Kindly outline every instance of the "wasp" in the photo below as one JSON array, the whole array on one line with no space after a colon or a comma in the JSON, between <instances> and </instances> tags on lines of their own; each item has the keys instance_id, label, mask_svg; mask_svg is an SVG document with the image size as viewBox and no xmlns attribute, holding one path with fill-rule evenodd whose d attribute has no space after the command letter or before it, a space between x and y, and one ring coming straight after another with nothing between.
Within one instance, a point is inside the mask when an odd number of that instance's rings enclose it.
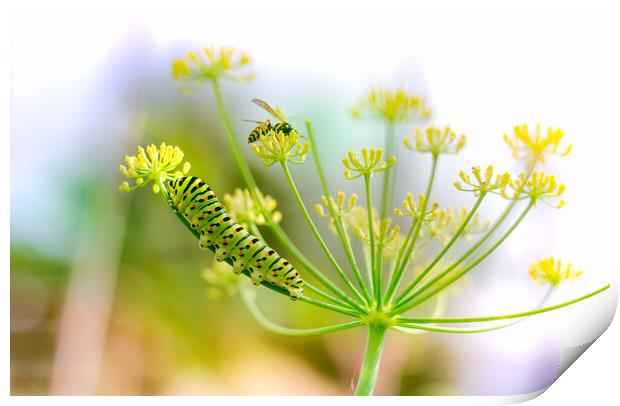
<instances>
[{"instance_id":1,"label":"wasp","mask_svg":"<svg viewBox=\"0 0 620 406\"><path fill-rule=\"evenodd\" d=\"M282 114L274 109L266 102L257 98L255 98L251 101L268 112L275 118L280 121L275 125L268 119L262 122L258 122L258 124L248 136L248 143L250 144L259 140L262 136L267 135L270 131L274 131L275 133L282 132L283 134L288 136L294 129L286 120Z\"/></svg>"}]
</instances>

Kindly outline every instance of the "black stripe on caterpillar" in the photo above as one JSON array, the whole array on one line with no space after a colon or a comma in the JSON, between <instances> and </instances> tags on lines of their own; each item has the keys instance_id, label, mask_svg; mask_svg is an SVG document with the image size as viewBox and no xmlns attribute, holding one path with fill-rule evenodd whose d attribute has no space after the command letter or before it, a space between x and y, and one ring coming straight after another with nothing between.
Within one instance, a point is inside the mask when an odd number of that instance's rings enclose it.
<instances>
[{"instance_id":1,"label":"black stripe on caterpillar","mask_svg":"<svg viewBox=\"0 0 620 406\"><path fill-rule=\"evenodd\" d=\"M234 274L239 275L245 270L249 271L253 283L258 286L263 280L287 290L293 300L303 296L303 281L298 272L289 261L281 257L261 239L251 234L242 226L236 223L232 217L228 214L211 189L203 180L197 177L179 177L168 182L167 186L171 205L177 212L181 213L188 222L201 235L199 244L201 248L213 247L218 261L229 259L232 263Z\"/></svg>"}]
</instances>

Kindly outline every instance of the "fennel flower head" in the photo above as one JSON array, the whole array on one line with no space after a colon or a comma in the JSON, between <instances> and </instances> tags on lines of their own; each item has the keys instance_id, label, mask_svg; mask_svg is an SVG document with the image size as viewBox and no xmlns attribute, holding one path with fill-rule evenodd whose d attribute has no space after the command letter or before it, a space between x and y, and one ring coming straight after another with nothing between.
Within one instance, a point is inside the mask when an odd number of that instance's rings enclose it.
<instances>
[{"instance_id":1,"label":"fennel flower head","mask_svg":"<svg viewBox=\"0 0 620 406\"><path fill-rule=\"evenodd\" d=\"M191 167L190 162L183 162L184 156L183 152L179 147L167 145L163 143L158 147L153 144L147 146L146 150L140 146L138 148L138 154L135 156L126 156L125 161L128 166L120 165L119 169L123 176L130 179L134 179L135 185L130 187L129 182L125 181L120 185L119 190L125 192L129 192L136 189L141 188L153 182L152 189L154 193L160 192L160 184L166 181L177 177L186 175L189 171Z\"/></svg>"},{"instance_id":2,"label":"fennel flower head","mask_svg":"<svg viewBox=\"0 0 620 406\"><path fill-rule=\"evenodd\" d=\"M392 123L401 122L417 119L426 119L430 117L431 113L430 109L426 104L422 96L410 93L403 89L375 88L369 91L367 95L360 100L351 112L354 118L361 118L365 116L376 117L380 118Z\"/></svg>"},{"instance_id":3,"label":"fennel flower head","mask_svg":"<svg viewBox=\"0 0 620 406\"><path fill-rule=\"evenodd\" d=\"M583 274L583 270L575 270L571 263L563 264L562 261L553 257L547 257L533 262L530 266L528 270L530 276L534 282L540 285L551 285L555 287L559 286L562 281L569 280L574 280Z\"/></svg>"},{"instance_id":4,"label":"fennel flower head","mask_svg":"<svg viewBox=\"0 0 620 406\"><path fill-rule=\"evenodd\" d=\"M274 222L279 223L282 218L282 214L276 210L277 204L276 200L269 195L264 196L257 188L253 196L248 189L244 189L236 188L233 194L224 194L223 199L225 205L231 215L235 218L237 222L246 227L250 224L261 225L266 225L267 222L263 213L263 208L269 212Z\"/></svg>"},{"instance_id":5,"label":"fennel flower head","mask_svg":"<svg viewBox=\"0 0 620 406\"><path fill-rule=\"evenodd\" d=\"M514 135L512 138L505 134L503 137L511 150L513 157L526 163L526 165L531 167L538 163L545 163L545 155L552 155L565 156L571 152L572 145L560 148L560 143L564 135L563 131L560 129L549 127L544 135L539 124L535 128L535 133L531 133L527 124L514 126Z\"/></svg>"},{"instance_id":6,"label":"fennel flower head","mask_svg":"<svg viewBox=\"0 0 620 406\"><path fill-rule=\"evenodd\" d=\"M188 52L184 58L175 59L172 63L172 75L175 81L181 83L181 89L185 94L204 84L206 80L216 81L220 78L235 82L244 82L254 79L255 73L248 69L251 64L252 60L249 55L234 48L222 46L218 49L211 47L206 47L197 52L192 51Z\"/></svg>"}]
</instances>

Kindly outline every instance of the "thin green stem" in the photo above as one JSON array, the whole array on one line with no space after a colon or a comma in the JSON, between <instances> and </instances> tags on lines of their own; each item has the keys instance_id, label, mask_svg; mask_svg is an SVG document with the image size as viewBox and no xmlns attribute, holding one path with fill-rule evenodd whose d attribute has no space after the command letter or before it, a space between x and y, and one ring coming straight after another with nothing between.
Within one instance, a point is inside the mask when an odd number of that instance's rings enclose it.
<instances>
[{"instance_id":1,"label":"thin green stem","mask_svg":"<svg viewBox=\"0 0 620 406\"><path fill-rule=\"evenodd\" d=\"M244 304L254 319L264 328L274 333L287 336L302 337L321 335L358 327L364 324L360 321L356 321L328 326L316 328L298 329L281 326L272 321L260 310L256 304L252 294L248 289L242 288L240 290L240 296Z\"/></svg>"},{"instance_id":2,"label":"thin green stem","mask_svg":"<svg viewBox=\"0 0 620 406\"><path fill-rule=\"evenodd\" d=\"M224 126L225 132L236 163L246 184L253 193L257 187L257 186L250 169L242 153L237 139L234 134L231 122L224 103L218 83L216 80L212 80L212 86L216 101L220 118Z\"/></svg>"},{"instance_id":3,"label":"thin green stem","mask_svg":"<svg viewBox=\"0 0 620 406\"><path fill-rule=\"evenodd\" d=\"M373 394L377 378L381 355L384 344L387 331L387 326L379 324L380 325L372 324L369 326L366 350L355 391L355 395L360 396L368 396Z\"/></svg>"},{"instance_id":4,"label":"thin green stem","mask_svg":"<svg viewBox=\"0 0 620 406\"><path fill-rule=\"evenodd\" d=\"M519 313L507 314L499 316L479 317L449 318L418 319L404 318L398 320L394 329L404 333L415 334L407 329L417 330L430 331L440 333L464 334L481 333L497 330L512 326L523 320L527 317L559 309L576 303L589 298L609 289L610 285L606 285L601 288L582 296L572 300L552 306L537 309ZM426 323L436 323L440 324L451 323L475 323L491 321L512 319L519 318L516 322L509 323L491 327L481 328L450 328L423 325ZM544 303L549 296L550 290L543 300Z\"/></svg>"},{"instance_id":5,"label":"thin green stem","mask_svg":"<svg viewBox=\"0 0 620 406\"><path fill-rule=\"evenodd\" d=\"M368 283L369 294L374 298L374 292L372 282L373 281L372 266L370 255L370 246L367 247L364 241L360 241L361 248L363 255L365 266L366 276Z\"/></svg>"},{"instance_id":6,"label":"thin green stem","mask_svg":"<svg viewBox=\"0 0 620 406\"><path fill-rule=\"evenodd\" d=\"M399 269L401 261L404 256L410 242L413 234L416 229L416 224L418 220L414 218L412 222L400 248L397 255L393 268L390 273L388 280L390 280L394 277L394 273Z\"/></svg>"},{"instance_id":7,"label":"thin green stem","mask_svg":"<svg viewBox=\"0 0 620 406\"><path fill-rule=\"evenodd\" d=\"M430 197L435 177L438 160L438 156L433 153L432 160L431 170L425 193L425 199L420 210L421 216L416 223L411 225L411 227L415 227L413 234L411 236L411 240L405 252L405 253L392 276L385 297L385 302L390 303L392 298L398 287L407 268L418 237L420 232Z\"/></svg>"},{"instance_id":8,"label":"thin green stem","mask_svg":"<svg viewBox=\"0 0 620 406\"><path fill-rule=\"evenodd\" d=\"M366 198L367 212L368 230L370 249L370 265L372 280L371 284L375 299L375 300L379 304L381 296L381 283L380 270L376 269L375 265L376 257L376 251L373 219L372 216L372 194L370 184L370 174L366 174L364 177L365 192Z\"/></svg>"},{"instance_id":9,"label":"thin green stem","mask_svg":"<svg viewBox=\"0 0 620 406\"><path fill-rule=\"evenodd\" d=\"M310 283L305 280L304 285L305 291L316 294L318 296L332 303L337 305L351 310L357 312L361 314L366 314L366 312L362 312L348 303L332 296Z\"/></svg>"},{"instance_id":10,"label":"thin green stem","mask_svg":"<svg viewBox=\"0 0 620 406\"><path fill-rule=\"evenodd\" d=\"M400 303L400 301L416 287L418 283L426 277L426 276L443 257L456 241L463 232L480 205L486 194L487 193L481 193L461 225L449 241L433 260L400 295L396 298L395 303Z\"/></svg>"},{"instance_id":11,"label":"thin green stem","mask_svg":"<svg viewBox=\"0 0 620 406\"><path fill-rule=\"evenodd\" d=\"M346 308L324 302L304 296L297 299L300 302L302 302L333 311L351 316L357 318L366 314L362 311L354 310L350 310L350 308Z\"/></svg>"},{"instance_id":12,"label":"thin green stem","mask_svg":"<svg viewBox=\"0 0 620 406\"><path fill-rule=\"evenodd\" d=\"M364 282L353 252L349 238L341 218L335 215L336 211L332 202L331 197L319 156L318 146L314 137L310 120L306 118L305 122L307 134L309 138L316 169L323 189L324 194L327 198L330 212L333 217L336 230L351 268L367 304L370 305L371 299L366 286Z\"/></svg>"},{"instance_id":13,"label":"thin green stem","mask_svg":"<svg viewBox=\"0 0 620 406\"><path fill-rule=\"evenodd\" d=\"M469 329L470 328L450 328L434 327L422 325L417 324L397 323L394 329L400 332L412 334L410 333L414 333L408 330L410 329L415 331L414 332L420 331L439 332L446 333L463 334L467 334L487 332L502 329L508 327L505 325L497 326L489 328Z\"/></svg>"},{"instance_id":14,"label":"thin green stem","mask_svg":"<svg viewBox=\"0 0 620 406\"><path fill-rule=\"evenodd\" d=\"M380 221L379 241L377 243L376 265L374 265L374 269L378 270L378 284L377 284L379 292L377 296L377 310L382 312L383 306L383 302L381 292L382 292L383 276L383 262L384 258L383 251L384 250L387 227L383 227Z\"/></svg>"},{"instance_id":15,"label":"thin green stem","mask_svg":"<svg viewBox=\"0 0 620 406\"><path fill-rule=\"evenodd\" d=\"M480 263L495 251L516 228L522 221L532 207L535 201L531 200L527 206L516 220L504 234L501 238L496 241L488 250L469 265L432 291L420 298L421 294L435 284L441 279L450 273L456 266L455 264L462 262L463 257L449 267L430 281L423 285L419 290L414 292L411 296L393 309L389 314L392 315L402 313L415 306L421 303L448 287ZM464 255L469 255L472 253L466 253Z\"/></svg>"},{"instance_id":16,"label":"thin green stem","mask_svg":"<svg viewBox=\"0 0 620 406\"><path fill-rule=\"evenodd\" d=\"M382 193L382 196L380 210L380 219L386 218L390 207L391 207L393 198L394 182L396 175L396 164L392 168L385 171ZM386 121L385 135L386 153L385 157L389 157L395 155L397 151L396 146L395 124L390 121Z\"/></svg>"},{"instance_id":17,"label":"thin green stem","mask_svg":"<svg viewBox=\"0 0 620 406\"><path fill-rule=\"evenodd\" d=\"M295 197L299 207L311 230L324 253L345 284L354 295L359 299L361 303L365 302L364 298L354 286L339 265L331 253L314 224L305 206L297 188L293 180L286 162L281 162L281 166L287 179L289 186Z\"/></svg>"},{"instance_id":18,"label":"thin green stem","mask_svg":"<svg viewBox=\"0 0 620 406\"><path fill-rule=\"evenodd\" d=\"M572 300L555 305L528 311L503 315L479 317L455 318L398 318L396 323L415 323L419 324L428 323L438 324L457 323L473 323L484 322L526 317L551 311L565 307L584 300L596 295L610 288L609 284L605 286L587 294Z\"/></svg>"},{"instance_id":19,"label":"thin green stem","mask_svg":"<svg viewBox=\"0 0 620 406\"><path fill-rule=\"evenodd\" d=\"M290 239L279 225L273 218L270 212L261 204L262 213L265 218L275 237L281 245L287 248L293 259L300 263L306 271L320 281L322 284L336 295L347 302L354 303L343 291L328 278L306 257L302 253ZM233 130L220 90L218 82L214 80L212 84L219 115L224 125L225 132L236 163L247 186L254 195L257 189L257 186L249 167L243 156L238 142Z\"/></svg>"}]
</instances>

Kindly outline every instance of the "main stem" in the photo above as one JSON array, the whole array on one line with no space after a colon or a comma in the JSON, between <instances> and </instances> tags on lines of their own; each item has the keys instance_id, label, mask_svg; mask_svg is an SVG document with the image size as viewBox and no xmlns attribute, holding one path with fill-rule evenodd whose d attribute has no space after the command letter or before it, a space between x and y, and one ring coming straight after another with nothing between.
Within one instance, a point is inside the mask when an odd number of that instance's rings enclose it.
<instances>
[{"instance_id":1,"label":"main stem","mask_svg":"<svg viewBox=\"0 0 620 406\"><path fill-rule=\"evenodd\" d=\"M365 353L358 381L355 392L356 396L368 396L373 394L377 378L380 361L387 331L387 326L382 324L369 324L367 344Z\"/></svg>"}]
</instances>

